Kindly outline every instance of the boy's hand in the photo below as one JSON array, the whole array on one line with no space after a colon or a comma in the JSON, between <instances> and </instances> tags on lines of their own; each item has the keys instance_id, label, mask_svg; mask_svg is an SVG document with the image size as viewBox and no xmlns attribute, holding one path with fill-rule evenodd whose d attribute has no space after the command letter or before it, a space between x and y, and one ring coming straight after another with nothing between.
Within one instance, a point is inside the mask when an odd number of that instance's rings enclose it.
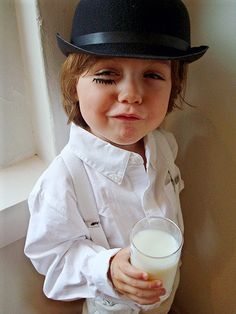
<instances>
[{"instance_id":1,"label":"boy's hand","mask_svg":"<svg viewBox=\"0 0 236 314\"><path fill-rule=\"evenodd\" d=\"M149 280L147 273L140 270L131 265L129 261L130 256L130 252L129 247L121 250L111 259L109 272L109 276L116 290L120 293L137 303L142 305L147 304L152 304L160 301L160 296L163 296L165 294L165 290L162 286L162 282L159 280Z\"/></svg>"}]
</instances>

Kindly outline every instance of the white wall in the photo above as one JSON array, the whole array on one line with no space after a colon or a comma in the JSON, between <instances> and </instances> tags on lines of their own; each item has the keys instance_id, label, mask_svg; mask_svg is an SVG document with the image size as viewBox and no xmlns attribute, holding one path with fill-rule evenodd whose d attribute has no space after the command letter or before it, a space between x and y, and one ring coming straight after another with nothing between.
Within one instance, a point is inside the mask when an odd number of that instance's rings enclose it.
<instances>
[{"instance_id":1,"label":"white wall","mask_svg":"<svg viewBox=\"0 0 236 314\"><path fill-rule=\"evenodd\" d=\"M176 302L181 314L231 314L236 313L235 291L236 275L236 223L236 199L235 195L236 181L236 34L236 0L184 0L189 9L192 21L193 44L208 44L210 48L206 55L199 61L190 66L187 99L191 104L196 105L195 109L187 108L182 112L177 112L171 115L168 120L168 128L174 131L178 140L180 150L178 159L185 182L186 188L182 195L182 204L185 223L185 240L181 284L177 295Z\"/></svg>"},{"instance_id":2,"label":"white wall","mask_svg":"<svg viewBox=\"0 0 236 314\"><path fill-rule=\"evenodd\" d=\"M27 223L25 218L27 209L26 200L36 180L48 164L56 155L54 124L45 72L46 65L43 56L43 50L40 33L41 20L39 14L36 0L2 0L0 4L0 37L1 41L0 50L0 153L0 248L24 236L27 227ZM16 221L18 222L17 228L12 228Z\"/></svg>"},{"instance_id":3,"label":"white wall","mask_svg":"<svg viewBox=\"0 0 236 314\"><path fill-rule=\"evenodd\" d=\"M30 100L26 87L26 78L24 74L24 65L20 47L20 40L17 25L17 20L15 12L14 0L4 0L0 2L0 56L0 168L6 167L16 161L18 161L33 155L36 151L34 140L31 117L28 113Z\"/></svg>"}]
</instances>

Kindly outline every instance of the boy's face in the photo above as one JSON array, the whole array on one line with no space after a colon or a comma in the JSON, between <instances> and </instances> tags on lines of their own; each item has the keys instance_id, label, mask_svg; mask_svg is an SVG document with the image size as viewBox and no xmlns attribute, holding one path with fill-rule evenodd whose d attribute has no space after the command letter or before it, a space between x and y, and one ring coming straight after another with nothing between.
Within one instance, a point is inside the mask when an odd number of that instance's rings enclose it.
<instances>
[{"instance_id":1,"label":"boy's face","mask_svg":"<svg viewBox=\"0 0 236 314\"><path fill-rule=\"evenodd\" d=\"M98 60L88 71L80 76L77 85L77 93L82 117L90 128L91 133L106 141L124 149L129 150L136 151L135 147L142 138L149 132L157 128L164 119L167 112L168 105L171 89L171 63L168 61L164 61L123 58L109 58Z\"/></svg>"}]
</instances>

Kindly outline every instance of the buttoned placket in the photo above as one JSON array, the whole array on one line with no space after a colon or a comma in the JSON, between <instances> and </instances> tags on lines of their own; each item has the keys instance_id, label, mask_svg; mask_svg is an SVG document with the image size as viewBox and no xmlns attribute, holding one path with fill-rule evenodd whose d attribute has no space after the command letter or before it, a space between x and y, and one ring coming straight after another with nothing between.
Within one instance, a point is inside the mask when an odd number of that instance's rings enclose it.
<instances>
[{"instance_id":1,"label":"buttoned placket","mask_svg":"<svg viewBox=\"0 0 236 314\"><path fill-rule=\"evenodd\" d=\"M143 201L143 208L145 216L161 216L164 214L163 213L160 206L158 204L154 195L153 194L153 189L155 188L156 184L156 178L160 177L160 171L159 173L158 168L156 169L154 169L152 165L150 164L147 170L149 181L149 183L145 191L144 190Z\"/></svg>"},{"instance_id":2,"label":"buttoned placket","mask_svg":"<svg viewBox=\"0 0 236 314\"><path fill-rule=\"evenodd\" d=\"M139 202L141 201L142 206L143 204L143 200L144 194L149 184L149 180L148 175L144 166L142 157L140 155L132 153L130 156L129 163L129 169L130 177L132 177L132 184L134 188L133 192L136 196Z\"/></svg>"},{"instance_id":3,"label":"buttoned placket","mask_svg":"<svg viewBox=\"0 0 236 314\"><path fill-rule=\"evenodd\" d=\"M161 210L158 206L153 196L150 194L152 190L155 183L155 174L156 170L148 163L145 170L145 166L144 168L142 157L136 154L131 154L129 162L129 166L134 167L134 171L132 173L133 183L134 189L133 191L137 198L141 203L143 210L144 216L152 216L155 212L155 215L161 215ZM137 182L135 185L135 178L137 178ZM144 184L144 180L146 181Z\"/></svg>"}]
</instances>

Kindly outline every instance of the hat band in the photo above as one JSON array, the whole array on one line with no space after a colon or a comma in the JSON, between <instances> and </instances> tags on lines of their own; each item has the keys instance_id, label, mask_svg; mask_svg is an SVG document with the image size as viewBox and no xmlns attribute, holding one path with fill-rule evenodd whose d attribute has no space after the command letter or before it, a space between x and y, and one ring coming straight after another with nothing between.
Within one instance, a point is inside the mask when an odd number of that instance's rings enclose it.
<instances>
[{"instance_id":1,"label":"hat band","mask_svg":"<svg viewBox=\"0 0 236 314\"><path fill-rule=\"evenodd\" d=\"M176 49L184 51L188 50L189 44L185 41L179 38L173 36L153 33L145 33L121 32L100 32L96 33L93 33L79 36L73 39L73 44L77 46L83 46L92 45L105 44L120 43L127 44L131 43L142 44L162 46Z\"/></svg>"}]
</instances>

